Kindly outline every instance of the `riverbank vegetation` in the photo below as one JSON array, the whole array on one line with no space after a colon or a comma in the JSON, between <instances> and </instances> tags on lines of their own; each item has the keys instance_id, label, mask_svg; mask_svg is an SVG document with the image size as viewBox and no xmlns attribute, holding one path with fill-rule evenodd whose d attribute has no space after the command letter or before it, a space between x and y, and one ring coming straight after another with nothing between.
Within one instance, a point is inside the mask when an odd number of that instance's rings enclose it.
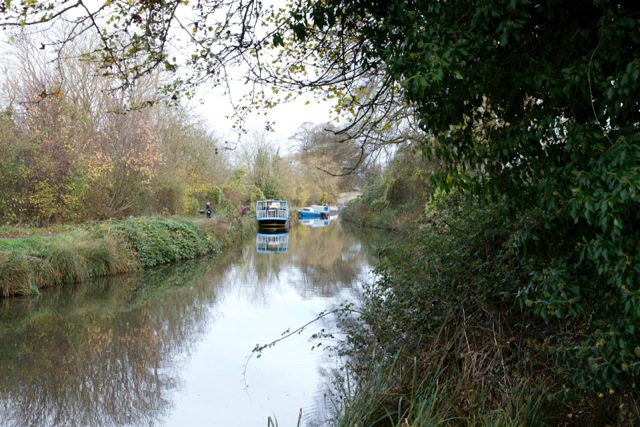
<instances>
[{"instance_id":1,"label":"riverbank vegetation","mask_svg":"<svg viewBox=\"0 0 640 427\"><path fill-rule=\"evenodd\" d=\"M122 220L112 220L86 224L64 234L5 239L0 239L0 296L39 294L40 289L55 285L73 283L92 278L134 271L145 268L192 259L203 255L220 253L223 248L230 249L246 235L247 230L253 230L253 222L245 217L237 217L235 221L219 218L201 221L194 221L176 217L170 218L154 216L150 217L134 217Z\"/></svg>"},{"instance_id":2,"label":"riverbank vegetation","mask_svg":"<svg viewBox=\"0 0 640 427\"><path fill-rule=\"evenodd\" d=\"M433 164L422 157L410 143L398 147L383 172L373 174L368 185L364 189L362 195L351 202L348 208L341 212L341 217L344 221L366 227L396 230L405 228L416 216L420 214L429 200L432 190L431 180L433 168Z\"/></svg>"},{"instance_id":3,"label":"riverbank vegetation","mask_svg":"<svg viewBox=\"0 0 640 427\"><path fill-rule=\"evenodd\" d=\"M65 47L65 60L56 66L46 52L37 48L40 42L37 38L24 36L12 44L3 46L3 73L0 81L5 89L0 98L0 222L3 226L48 227L133 216L174 215L196 218L209 201L215 213L223 215L238 213L243 205L253 206L256 200L268 198L286 198L296 207L316 203L335 203L339 193L364 180L362 172L346 177L332 177L321 171L340 169L340 163L353 157L348 143L342 151L324 154L332 135L316 126L302 127L295 138L300 148L285 155L267 132L253 132L242 135L238 141L226 141L216 134L193 109L185 105L168 106L161 103L147 102L144 108L132 108L131 104L152 97L157 90L155 77L138 82L127 94L109 91L118 82L112 77L88 72L89 63L79 58L92 46L90 39ZM42 81L50 82L51 87L41 88ZM322 136L323 144L312 144ZM35 92L46 95L34 97Z\"/></svg>"},{"instance_id":4,"label":"riverbank vegetation","mask_svg":"<svg viewBox=\"0 0 640 427\"><path fill-rule=\"evenodd\" d=\"M505 216L503 203L481 202L455 191L433 193L421 210L392 207L392 213L402 212L403 222L394 224L395 231L387 244L379 250L381 263L376 270L378 279L366 287L355 318L348 309L341 315L341 329L348 337L337 348L348 360L349 375L341 374L335 384L337 413L334 425L346 426L365 425L607 425L632 426L640 422L640 400L632 367L623 365L616 369L614 362L619 356L628 365L639 355L623 341L617 341L600 357L612 334L606 330L608 323L622 321L617 317L593 319L611 303L600 293L595 300L576 299L566 307L557 301L572 290L564 289L558 294L543 293L532 295L532 281L539 267L546 276L554 274L548 260L561 255L529 251L523 243L522 232L540 225L540 211L534 207L514 217ZM347 206L344 218L361 218L363 214L387 218L384 208L374 213L360 201ZM383 176L362 196L385 200L390 186L379 185L395 177ZM546 299L554 298L553 312L544 313L538 306ZM429 194L424 190L418 201Z\"/></svg>"}]
</instances>

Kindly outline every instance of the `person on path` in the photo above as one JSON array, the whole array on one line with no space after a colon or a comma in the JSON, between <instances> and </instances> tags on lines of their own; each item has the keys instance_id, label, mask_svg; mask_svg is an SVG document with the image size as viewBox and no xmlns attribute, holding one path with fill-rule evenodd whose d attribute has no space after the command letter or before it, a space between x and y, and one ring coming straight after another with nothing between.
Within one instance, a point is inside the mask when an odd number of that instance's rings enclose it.
<instances>
[{"instance_id":1,"label":"person on path","mask_svg":"<svg viewBox=\"0 0 640 427\"><path fill-rule=\"evenodd\" d=\"M211 207L210 202L207 202L205 211L206 215L207 218L211 218L212 214L212 210Z\"/></svg>"}]
</instances>

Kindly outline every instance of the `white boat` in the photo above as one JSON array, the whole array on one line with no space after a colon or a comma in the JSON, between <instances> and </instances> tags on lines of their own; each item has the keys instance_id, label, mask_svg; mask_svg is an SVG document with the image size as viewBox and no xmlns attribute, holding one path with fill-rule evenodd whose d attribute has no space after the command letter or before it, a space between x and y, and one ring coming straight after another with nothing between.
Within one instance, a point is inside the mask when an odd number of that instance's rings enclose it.
<instances>
[{"instance_id":1,"label":"white boat","mask_svg":"<svg viewBox=\"0 0 640 427\"><path fill-rule=\"evenodd\" d=\"M269 200L260 200L256 202L256 218L260 228L288 228L290 217L289 204L287 200L267 199Z\"/></svg>"}]
</instances>

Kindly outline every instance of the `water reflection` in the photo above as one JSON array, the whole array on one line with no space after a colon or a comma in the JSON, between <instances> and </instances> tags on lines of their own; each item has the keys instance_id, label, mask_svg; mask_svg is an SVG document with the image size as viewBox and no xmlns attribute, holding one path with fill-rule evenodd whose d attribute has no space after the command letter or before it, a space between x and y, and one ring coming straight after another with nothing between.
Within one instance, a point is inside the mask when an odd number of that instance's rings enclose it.
<instances>
[{"instance_id":1,"label":"water reflection","mask_svg":"<svg viewBox=\"0 0 640 427\"><path fill-rule=\"evenodd\" d=\"M127 276L90 281L75 288L53 289L41 298L0 300L0 426L207 425L263 425L267 416L277 414L281 424L294 423L300 407L308 405L319 381L320 355L311 352L305 336L280 344L257 361L253 360L247 375L249 389L245 390L241 377L246 357L257 342L265 342L292 326L299 326L332 304L360 282L370 269L371 258L363 248L366 242L333 222L324 228L293 227L287 238L287 251L279 253L260 252L250 241L242 251L221 260L201 260Z\"/></svg>"},{"instance_id":2,"label":"water reflection","mask_svg":"<svg viewBox=\"0 0 640 427\"><path fill-rule=\"evenodd\" d=\"M299 222L300 224L314 228L323 227L325 227L329 225L329 219L315 218L313 219L300 219Z\"/></svg>"},{"instance_id":3,"label":"water reflection","mask_svg":"<svg viewBox=\"0 0 640 427\"><path fill-rule=\"evenodd\" d=\"M298 222L303 225L313 228L326 227L333 221L338 219L338 215L330 215L323 218L311 218L299 219Z\"/></svg>"},{"instance_id":4,"label":"water reflection","mask_svg":"<svg viewBox=\"0 0 640 427\"><path fill-rule=\"evenodd\" d=\"M256 251L259 253L284 253L288 251L288 239L289 235L288 230L287 232L277 233L272 233L258 232L256 235Z\"/></svg>"},{"instance_id":5,"label":"water reflection","mask_svg":"<svg viewBox=\"0 0 640 427\"><path fill-rule=\"evenodd\" d=\"M37 300L3 300L0 311L2 318L0 357L0 424L14 426L75 426L130 425L147 424L167 414L171 407L168 391L178 388L179 379L175 374L177 354L187 352L203 324L210 319L207 302L215 298L217 287L193 286L207 277L207 263L187 263L173 268L164 268L138 275L98 280L83 284L73 291L69 289L55 289ZM183 299L171 298L172 292L193 285L189 304Z\"/></svg>"}]
</instances>

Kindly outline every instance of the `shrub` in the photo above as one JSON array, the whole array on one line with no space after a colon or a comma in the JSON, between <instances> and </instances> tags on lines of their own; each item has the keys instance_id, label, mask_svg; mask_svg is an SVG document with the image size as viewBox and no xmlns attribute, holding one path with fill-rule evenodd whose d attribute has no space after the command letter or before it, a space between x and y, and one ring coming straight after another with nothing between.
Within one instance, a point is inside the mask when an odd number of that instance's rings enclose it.
<instances>
[{"instance_id":1,"label":"shrub","mask_svg":"<svg viewBox=\"0 0 640 427\"><path fill-rule=\"evenodd\" d=\"M197 223L182 219L172 218L154 217L129 218L125 220L115 222L109 221L98 225L95 232L103 236L112 236L127 245L135 256L141 267L148 267L193 258L197 256L220 251L220 244Z\"/></svg>"},{"instance_id":2,"label":"shrub","mask_svg":"<svg viewBox=\"0 0 640 427\"><path fill-rule=\"evenodd\" d=\"M171 182L161 185L155 189L153 196L151 199L151 212L158 213L166 211L170 214L182 214L185 204L185 186L175 182Z\"/></svg>"},{"instance_id":3,"label":"shrub","mask_svg":"<svg viewBox=\"0 0 640 427\"><path fill-rule=\"evenodd\" d=\"M447 380L458 381L462 372L476 372L467 389L481 389L491 401L505 398L492 393L506 383L514 393L523 393L542 385L552 393L558 405L555 416L562 417L569 415L579 424L602 425L612 420L619 425L634 425L639 419L636 369L640 355L634 326L616 333L620 325L628 325L632 318L623 314L634 310L634 301L619 297L618 317L606 312L617 300L602 286L595 288L597 273L587 268L570 274L572 252L561 250L569 239L562 232L546 236L545 248L556 248L545 254L538 250L526 251L535 237L544 235L545 216L535 207L517 216L505 216L504 203L482 203L453 194L437 193L428 206L424 216L413 222L408 221L390 244L380 250L381 262L376 271L378 280L365 288L363 308L358 320L344 322L348 338L341 351L350 356L351 364L366 375L370 365L387 363L389 358L398 357L406 363L414 357L435 363L444 358L438 368L445 371ZM490 425L501 421L478 413L471 424ZM514 397L510 411L517 413L527 399ZM371 352L375 342L375 362L363 356ZM497 415L494 406L486 410Z\"/></svg>"}]
</instances>

